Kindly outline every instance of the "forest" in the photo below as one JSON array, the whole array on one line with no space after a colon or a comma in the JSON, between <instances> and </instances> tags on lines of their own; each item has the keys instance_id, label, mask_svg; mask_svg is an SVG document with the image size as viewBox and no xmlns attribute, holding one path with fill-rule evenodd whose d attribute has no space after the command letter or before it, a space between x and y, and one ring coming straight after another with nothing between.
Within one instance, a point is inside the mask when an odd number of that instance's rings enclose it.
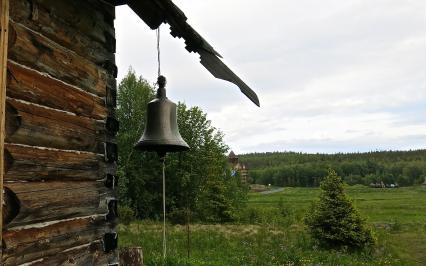
<instances>
[{"instance_id":1,"label":"forest","mask_svg":"<svg viewBox=\"0 0 426 266\"><path fill-rule=\"evenodd\" d=\"M342 177L345 182L350 185L360 184L367 185L383 182L385 184L396 184L399 186L408 186L421 184L425 181L426 173L426 150L411 150L409 151L378 151L362 153L312 154L292 152L280 152L252 153L239 155L240 161L246 164L249 170L250 177L252 182L265 185L301 187L317 187L322 179L330 168L336 171L338 175Z\"/></svg>"}]
</instances>

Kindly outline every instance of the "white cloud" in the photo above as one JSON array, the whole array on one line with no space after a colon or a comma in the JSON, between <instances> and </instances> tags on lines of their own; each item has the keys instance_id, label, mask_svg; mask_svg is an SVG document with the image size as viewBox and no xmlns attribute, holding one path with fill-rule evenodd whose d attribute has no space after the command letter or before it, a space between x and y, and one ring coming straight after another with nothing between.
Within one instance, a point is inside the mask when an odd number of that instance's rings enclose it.
<instances>
[{"instance_id":1,"label":"white cloud","mask_svg":"<svg viewBox=\"0 0 426 266\"><path fill-rule=\"evenodd\" d=\"M398 149L425 148L426 141L426 74L424 70L426 66L426 16L426 0L379 0L375 1L361 0L344 1L330 0L321 1L309 0L298 1L258 0L208 0L204 1L176 0L176 4L185 12L189 23L223 55L227 64L258 93L262 108L257 108L242 95L234 85L215 79L200 65L198 56L185 51L183 41L171 37L167 26L163 26L161 43L163 72L169 79L169 95L174 101L183 100L189 105L197 105L207 112L215 125L225 133L227 143L238 153L255 151L290 150L314 152L361 151L380 149ZM156 63L155 34L126 7L117 8L117 29L119 78L123 76L130 64L140 74L152 81L156 78Z\"/></svg>"}]
</instances>

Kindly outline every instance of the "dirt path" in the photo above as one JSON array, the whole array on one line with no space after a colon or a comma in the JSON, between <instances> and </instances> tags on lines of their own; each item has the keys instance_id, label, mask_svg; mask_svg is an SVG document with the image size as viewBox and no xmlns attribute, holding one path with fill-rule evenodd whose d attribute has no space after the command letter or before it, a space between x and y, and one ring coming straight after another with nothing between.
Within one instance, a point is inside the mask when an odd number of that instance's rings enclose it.
<instances>
[{"instance_id":1,"label":"dirt path","mask_svg":"<svg viewBox=\"0 0 426 266\"><path fill-rule=\"evenodd\" d=\"M264 195L267 194L271 194L280 192L284 190L284 188L278 188L276 189L275 189L267 191L260 192L258 193Z\"/></svg>"}]
</instances>

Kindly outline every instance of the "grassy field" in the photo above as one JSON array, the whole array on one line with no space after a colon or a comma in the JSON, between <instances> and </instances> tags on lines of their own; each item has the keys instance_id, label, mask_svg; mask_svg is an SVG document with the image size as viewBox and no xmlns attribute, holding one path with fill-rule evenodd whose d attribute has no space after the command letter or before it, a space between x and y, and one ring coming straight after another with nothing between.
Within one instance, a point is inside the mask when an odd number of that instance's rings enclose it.
<instances>
[{"instance_id":1,"label":"grassy field","mask_svg":"<svg viewBox=\"0 0 426 266\"><path fill-rule=\"evenodd\" d=\"M426 265L426 187L413 187L393 189L375 189L358 186L347 187L347 192L361 213L374 228L378 239L377 247L371 254L359 253L353 254L319 249L306 233L302 220L311 202L317 198L319 190L310 188L285 188L282 192L266 195L256 193L250 194L247 208L240 213L238 223L222 225L191 225L190 250L190 259L187 258L187 234L185 226L168 225L168 259L165 265ZM161 258L162 243L161 238L161 225L151 221L138 221L128 225L119 225L120 246L143 246L145 255L146 265L164 265Z\"/></svg>"}]
</instances>

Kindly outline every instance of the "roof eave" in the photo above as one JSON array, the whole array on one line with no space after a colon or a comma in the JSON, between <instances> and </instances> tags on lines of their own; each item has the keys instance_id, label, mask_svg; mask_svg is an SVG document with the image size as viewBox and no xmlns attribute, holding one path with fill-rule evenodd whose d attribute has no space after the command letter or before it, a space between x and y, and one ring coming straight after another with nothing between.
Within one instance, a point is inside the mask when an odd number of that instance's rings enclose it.
<instances>
[{"instance_id":1,"label":"roof eave","mask_svg":"<svg viewBox=\"0 0 426 266\"><path fill-rule=\"evenodd\" d=\"M216 78L228 81L238 86L242 93L247 96L250 100L258 106L260 106L258 97L254 91L245 83L221 60L222 56L196 31L186 22L187 18L183 12L170 0L114 0L118 3L125 3L152 29L157 29L163 23L168 23L170 26L170 34L174 37L183 38L186 45L186 49L190 52L194 52L199 54L201 64Z\"/></svg>"}]
</instances>

